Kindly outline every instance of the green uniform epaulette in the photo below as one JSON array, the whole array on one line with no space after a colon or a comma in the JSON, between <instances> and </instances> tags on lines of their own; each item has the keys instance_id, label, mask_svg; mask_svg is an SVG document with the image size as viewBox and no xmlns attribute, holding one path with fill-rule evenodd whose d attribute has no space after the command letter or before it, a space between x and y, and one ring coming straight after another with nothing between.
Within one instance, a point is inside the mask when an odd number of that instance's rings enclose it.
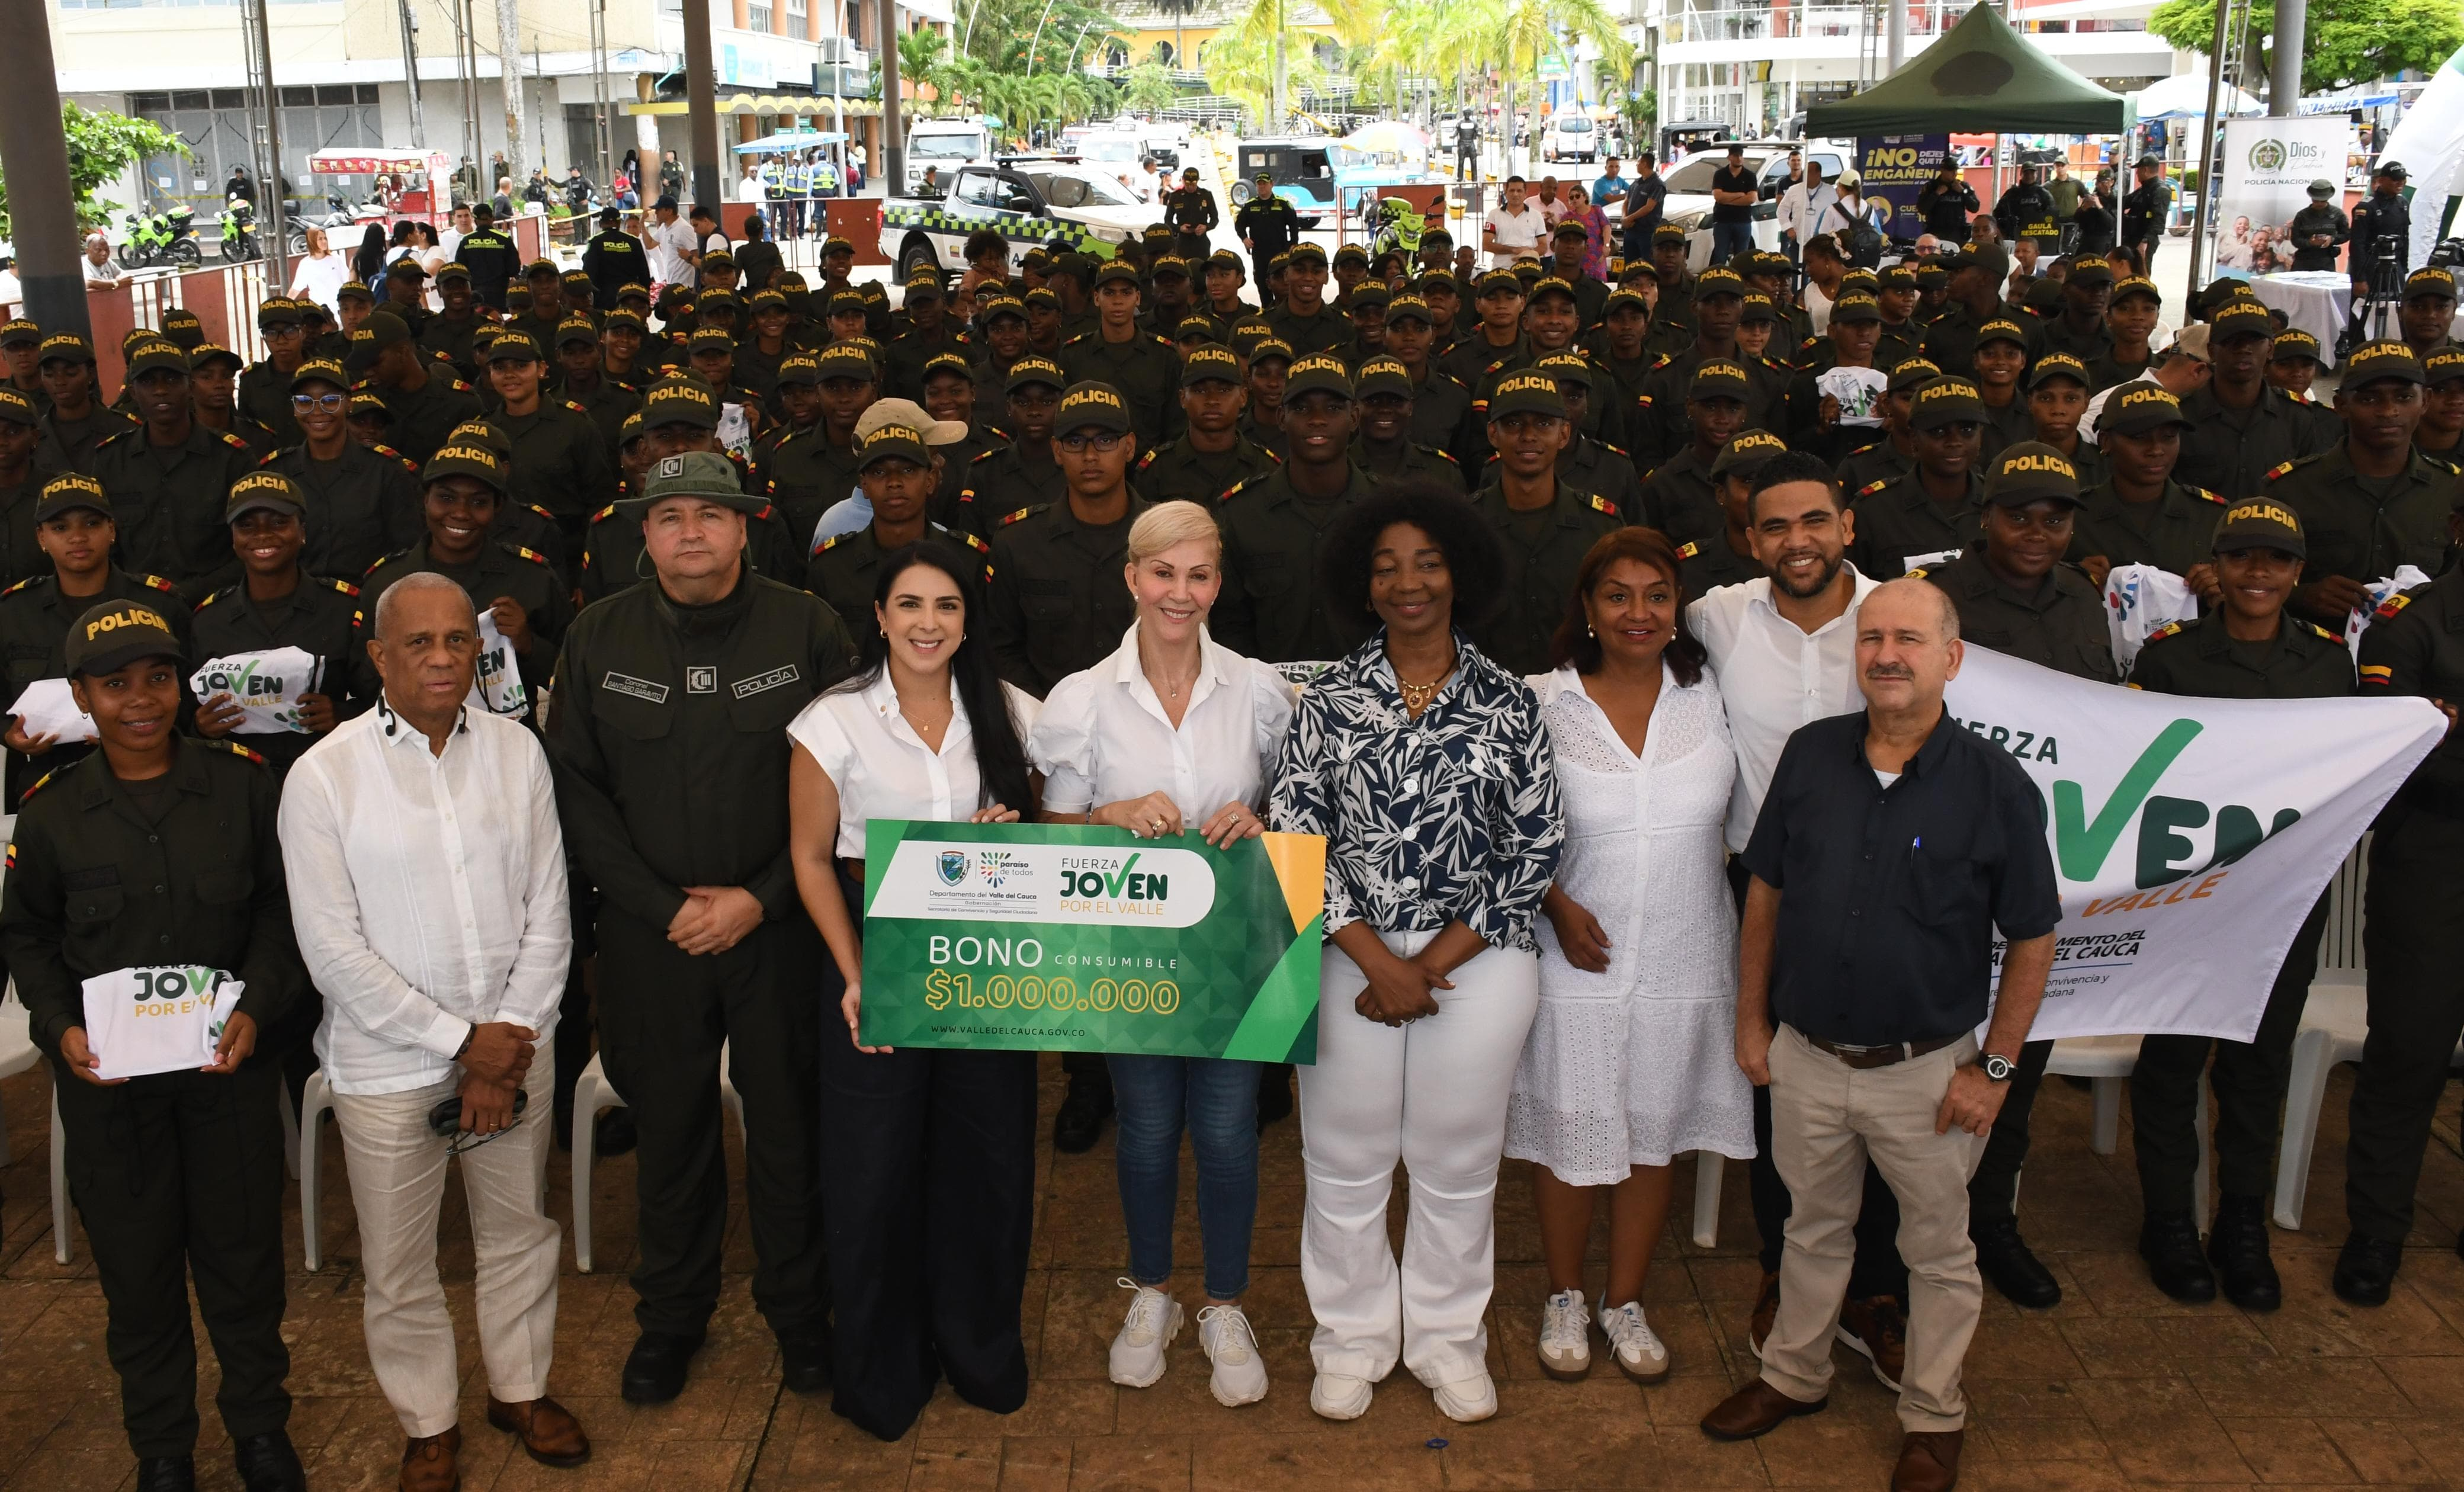
<instances>
[{"instance_id":1,"label":"green uniform epaulette","mask_svg":"<svg viewBox=\"0 0 2464 1492\"><path fill-rule=\"evenodd\" d=\"M1265 478L1259 476L1253 476L1237 483L1221 494L1217 499L1219 503L1228 500L1251 485Z\"/></svg>"},{"instance_id":2,"label":"green uniform epaulette","mask_svg":"<svg viewBox=\"0 0 2464 1492\"><path fill-rule=\"evenodd\" d=\"M235 434L226 431L217 433L222 442L231 449L246 450L249 443Z\"/></svg>"},{"instance_id":3,"label":"green uniform epaulette","mask_svg":"<svg viewBox=\"0 0 2464 1492\"><path fill-rule=\"evenodd\" d=\"M1858 448L1850 453L1851 457L1862 455L1878 448L1882 443L1878 441Z\"/></svg>"},{"instance_id":4,"label":"green uniform epaulette","mask_svg":"<svg viewBox=\"0 0 2464 1492\"><path fill-rule=\"evenodd\" d=\"M1636 406L1646 408L1653 406L1653 396L1647 393L1638 393L1635 397Z\"/></svg>"},{"instance_id":5,"label":"green uniform epaulette","mask_svg":"<svg viewBox=\"0 0 2464 1492\"><path fill-rule=\"evenodd\" d=\"M1881 478L1864 485L1853 496L1858 499L1875 493L1888 485L1890 478Z\"/></svg>"},{"instance_id":6,"label":"green uniform epaulette","mask_svg":"<svg viewBox=\"0 0 2464 1492\"><path fill-rule=\"evenodd\" d=\"M2382 603L2374 609L2374 621L2381 622L2390 620L2410 604L2412 597L2408 593L2399 593Z\"/></svg>"},{"instance_id":7,"label":"green uniform epaulette","mask_svg":"<svg viewBox=\"0 0 2464 1492\"><path fill-rule=\"evenodd\" d=\"M562 402L564 407L575 413L587 415L588 411L586 407L578 402L567 400Z\"/></svg>"},{"instance_id":8,"label":"green uniform epaulette","mask_svg":"<svg viewBox=\"0 0 2464 1492\"><path fill-rule=\"evenodd\" d=\"M1135 468L1137 472L1142 472L1150 467L1160 453L1161 447L1149 451L1140 458Z\"/></svg>"},{"instance_id":9,"label":"green uniform epaulette","mask_svg":"<svg viewBox=\"0 0 2464 1492\"><path fill-rule=\"evenodd\" d=\"M967 545L988 556L991 552L989 542L979 536L970 532L961 532L956 536Z\"/></svg>"},{"instance_id":10,"label":"green uniform epaulette","mask_svg":"<svg viewBox=\"0 0 2464 1492\"><path fill-rule=\"evenodd\" d=\"M401 463L406 470L415 476L418 472L417 464L397 450L382 443L376 443L367 448L377 454L393 459Z\"/></svg>"},{"instance_id":11,"label":"green uniform epaulette","mask_svg":"<svg viewBox=\"0 0 2464 1492\"><path fill-rule=\"evenodd\" d=\"M1652 365L1651 372L1671 364L1675 360L1674 354L1664 354L1659 356Z\"/></svg>"},{"instance_id":12,"label":"green uniform epaulette","mask_svg":"<svg viewBox=\"0 0 2464 1492\"><path fill-rule=\"evenodd\" d=\"M847 533L833 535L822 539L814 546L813 553L817 555L825 552L853 538L862 531L851 531Z\"/></svg>"},{"instance_id":13,"label":"green uniform epaulette","mask_svg":"<svg viewBox=\"0 0 2464 1492\"><path fill-rule=\"evenodd\" d=\"M59 768L46 773L21 794L20 801L21 805L32 798L59 775ZM15 866L15 853L13 838L8 847L7 864L9 868L13 869Z\"/></svg>"},{"instance_id":14,"label":"green uniform epaulette","mask_svg":"<svg viewBox=\"0 0 2464 1492\"><path fill-rule=\"evenodd\" d=\"M1678 547L1676 552L1681 560L1687 560L1697 557L1700 552L1700 544L1694 541L1688 541Z\"/></svg>"},{"instance_id":15,"label":"green uniform epaulette","mask_svg":"<svg viewBox=\"0 0 2464 1492\"><path fill-rule=\"evenodd\" d=\"M319 577L320 581L343 596L355 599L360 596L361 592L359 587L345 581L328 577Z\"/></svg>"},{"instance_id":16,"label":"green uniform epaulette","mask_svg":"<svg viewBox=\"0 0 2464 1492\"><path fill-rule=\"evenodd\" d=\"M373 576L387 563L406 557L410 551L406 550L396 554L380 557L363 574L363 581Z\"/></svg>"},{"instance_id":17,"label":"green uniform epaulette","mask_svg":"<svg viewBox=\"0 0 2464 1492\"><path fill-rule=\"evenodd\" d=\"M524 546L508 544L507 549L515 555L544 567L553 568L552 563L545 556Z\"/></svg>"},{"instance_id":18,"label":"green uniform epaulette","mask_svg":"<svg viewBox=\"0 0 2464 1492\"><path fill-rule=\"evenodd\" d=\"M173 582L163 577L147 574L141 574L137 578L141 583L166 594L177 594L178 588Z\"/></svg>"},{"instance_id":19,"label":"green uniform epaulette","mask_svg":"<svg viewBox=\"0 0 2464 1492\"><path fill-rule=\"evenodd\" d=\"M1062 345L1066 347L1075 345L1095 335L1092 331L1075 335L1066 340Z\"/></svg>"},{"instance_id":20,"label":"green uniform epaulette","mask_svg":"<svg viewBox=\"0 0 2464 1492\"><path fill-rule=\"evenodd\" d=\"M448 381L451 390L463 392L470 392L473 389L472 384L455 377Z\"/></svg>"},{"instance_id":21,"label":"green uniform epaulette","mask_svg":"<svg viewBox=\"0 0 2464 1492\"><path fill-rule=\"evenodd\" d=\"M1608 450L1630 460L1632 455L1623 448L1616 444L1603 440L1596 440L1595 444Z\"/></svg>"},{"instance_id":22,"label":"green uniform epaulette","mask_svg":"<svg viewBox=\"0 0 2464 1492\"><path fill-rule=\"evenodd\" d=\"M1914 580L1920 580L1928 578L1930 566L1909 569L1903 578Z\"/></svg>"},{"instance_id":23,"label":"green uniform epaulette","mask_svg":"<svg viewBox=\"0 0 2464 1492\"><path fill-rule=\"evenodd\" d=\"M14 594L45 581L52 580L51 576L36 576L26 578L9 585L4 589L0 589L0 598Z\"/></svg>"},{"instance_id":24,"label":"green uniform epaulette","mask_svg":"<svg viewBox=\"0 0 2464 1492\"><path fill-rule=\"evenodd\" d=\"M1621 518L1621 512L1617 504L1600 494L1591 494L1588 499L1588 506L1595 511L1601 513L1613 518Z\"/></svg>"},{"instance_id":25,"label":"green uniform epaulette","mask_svg":"<svg viewBox=\"0 0 2464 1492\"><path fill-rule=\"evenodd\" d=\"M2216 492L2194 486L2188 489L2195 498L2216 505L2226 505L2228 500Z\"/></svg>"},{"instance_id":26,"label":"green uniform epaulette","mask_svg":"<svg viewBox=\"0 0 2464 1492\"><path fill-rule=\"evenodd\" d=\"M194 609L199 612L219 601L234 587L227 587L209 594L197 603Z\"/></svg>"},{"instance_id":27,"label":"green uniform epaulette","mask_svg":"<svg viewBox=\"0 0 2464 1492\"><path fill-rule=\"evenodd\" d=\"M1452 453L1438 448L1429 447L1424 445L1416 445L1416 448L1425 453L1436 458L1441 459L1447 463L1461 467L1460 459ZM1280 461L1280 457L1276 458ZM1612 450L1617 449L1612 447Z\"/></svg>"},{"instance_id":28,"label":"green uniform epaulette","mask_svg":"<svg viewBox=\"0 0 2464 1492\"><path fill-rule=\"evenodd\" d=\"M2332 644L2342 646L2344 640L2337 634L2307 620L2299 622L2299 625L2318 637Z\"/></svg>"},{"instance_id":29,"label":"green uniform epaulette","mask_svg":"<svg viewBox=\"0 0 2464 1492\"><path fill-rule=\"evenodd\" d=\"M1020 508L997 519L997 527L1009 527L1043 511L1044 504L1031 504Z\"/></svg>"},{"instance_id":30,"label":"green uniform epaulette","mask_svg":"<svg viewBox=\"0 0 2464 1492\"><path fill-rule=\"evenodd\" d=\"M191 738L189 743L214 749L218 749L242 757L260 766L266 765L267 758L254 751L229 739Z\"/></svg>"},{"instance_id":31,"label":"green uniform epaulette","mask_svg":"<svg viewBox=\"0 0 2464 1492\"><path fill-rule=\"evenodd\" d=\"M2185 625L2180 620L2167 623L2152 631L2142 645L2143 648L2159 641L2182 634L2185 630ZM1922 572L1910 572L1912 576Z\"/></svg>"},{"instance_id":32,"label":"green uniform epaulette","mask_svg":"<svg viewBox=\"0 0 2464 1492\"><path fill-rule=\"evenodd\" d=\"M2263 481L2272 482L2290 472L2309 458L2297 457L2279 464L2266 472L2262 476Z\"/></svg>"},{"instance_id":33,"label":"green uniform epaulette","mask_svg":"<svg viewBox=\"0 0 2464 1492\"><path fill-rule=\"evenodd\" d=\"M279 456L285 453L288 448L268 450L257 462L257 466L261 468L270 464Z\"/></svg>"},{"instance_id":34,"label":"green uniform epaulette","mask_svg":"<svg viewBox=\"0 0 2464 1492\"><path fill-rule=\"evenodd\" d=\"M591 516L589 521L595 523L612 516L617 512L618 504L612 501Z\"/></svg>"},{"instance_id":35,"label":"green uniform epaulette","mask_svg":"<svg viewBox=\"0 0 2464 1492\"><path fill-rule=\"evenodd\" d=\"M552 524L556 521L553 515L542 506L535 503L523 503L524 507L544 520Z\"/></svg>"},{"instance_id":36,"label":"green uniform epaulette","mask_svg":"<svg viewBox=\"0 0 2464 1492\"><path fill-rule=\"evenodd\" d=\"M979 464L993 459L1000 451L1000 447L979 452L972 459L970 464Z\"/></svg>"}]
</instances>

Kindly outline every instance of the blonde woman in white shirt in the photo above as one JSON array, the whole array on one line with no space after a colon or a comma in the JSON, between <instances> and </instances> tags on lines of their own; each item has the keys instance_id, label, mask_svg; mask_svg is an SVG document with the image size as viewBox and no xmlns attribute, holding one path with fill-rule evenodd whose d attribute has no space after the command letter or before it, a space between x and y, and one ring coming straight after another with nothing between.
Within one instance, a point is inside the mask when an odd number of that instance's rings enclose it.
<instances>
[{"instance_id":1,"label":"blonde woman in white shirt","mask_svg":"<svg viewBox=\"0 0 2464 1492\"><path fill-rule=\"evenodd\" d=\"M1044 776L1046 821L1106 824L1147 838L1197 836L1220 847L1263 832L1260 809L1290 719L1295 691L1271 666L1222 649L1204 628L1221 585L1221 538L1214 518L1194 502L1171 501L1148 509L1131 528L1123 577L1136 603L1136 619L1115 654L1054 686L1028 742L1030 758ZM1227 1408L1258 1401L1268 1389L1264 1364L1243 1307L1257 1197L1257 1064L1233 1060L1114 1054L1108 1057L1121 1125L1115 1169L1129 1238L1132 1305L1109 1355L1111 1381L1141 1389L1158 1381L1184 1314L1170 1293L1179 1152L1185 1128L1195 1152L1207 1299L1198 1317L1199 1343L1212 1362L1211 1392Z\"/></svg>"},{"instance_id":2,"label":"blonde woman in white shirt","mask_svg":"<svg viewBox=\"0 0 2464 1492\"><path fill-rule=\"evenodd\" d=\"M1037 712L1034 699L998 681L989 646L970 637L984 616L981 561L945 540L926 539L882 559L872 619L886 648L881 663L815 699L790 724L790 852L801 896L833 955L822 972L822 998L837 1007L847 1029L825 1028L821 1060L822 1190L828 1243L836 1346L834 1412L887 1441L908 1432L944 1373L962 1399L998 1414L1023 1404L1029 1383L1019 1311L1027 1271L1035 1176L1036 1064L1034 1052L871 1048L858 1045L863 948L858 921L870 819L1017 823L1035 803L1023 739ZM930 463L919 434L910 458Z\"/></svg>"}]
</instances>

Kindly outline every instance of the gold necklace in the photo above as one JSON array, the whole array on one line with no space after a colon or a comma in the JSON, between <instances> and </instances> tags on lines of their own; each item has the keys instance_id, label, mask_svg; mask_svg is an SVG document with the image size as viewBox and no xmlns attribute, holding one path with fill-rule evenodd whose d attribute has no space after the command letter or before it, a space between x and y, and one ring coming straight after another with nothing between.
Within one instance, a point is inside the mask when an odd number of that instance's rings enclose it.
<instances>
[{"instance_id":1,"label":"gold necklace","mask_svg":"<svg viewBox=\"0 0 2464 1492\"><path fill-rule=\"evenodd\" d=\"M1425 684L1414 684L1402 678L1398 670L1396 674L1398 691L1408 713L1415 716L1422 713L1433 700L1435 695L1454 670L1455 663L1452 659L1437 677Z\"/></svg>"}]
</instances>

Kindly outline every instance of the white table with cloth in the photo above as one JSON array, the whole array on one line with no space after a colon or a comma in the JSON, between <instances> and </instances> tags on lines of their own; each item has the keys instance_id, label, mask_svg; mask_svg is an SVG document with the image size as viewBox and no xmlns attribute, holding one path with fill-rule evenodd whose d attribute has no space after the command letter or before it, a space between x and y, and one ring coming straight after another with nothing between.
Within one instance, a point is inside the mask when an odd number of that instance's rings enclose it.
<instances>
[{"instance_id":1,"label":"white table with cloth","mask_svg":"<svg viewBox=\"0 0 2464 1492\"><path fill-rule=\"evenodd\" d=\"M2283 313L2290 327L2310 333L2319 342L2322 368L2336 365L2335 345L2349 318L2352 297L2351 283L2343 273L2333 271L2294 271L2255 276L2249 281L2256 297L2269 307Z\"/></svg>"}]
</instances>

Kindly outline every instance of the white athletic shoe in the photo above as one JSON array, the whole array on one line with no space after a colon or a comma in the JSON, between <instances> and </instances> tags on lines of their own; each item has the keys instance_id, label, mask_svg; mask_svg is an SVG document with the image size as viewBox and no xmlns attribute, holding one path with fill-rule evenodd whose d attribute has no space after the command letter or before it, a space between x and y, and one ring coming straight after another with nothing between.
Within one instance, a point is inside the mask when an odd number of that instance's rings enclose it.
<instances>
[{"instance_id":1,"label":"white athletic shoe","mask_svg":"<svg viewBox=\"0 0 2464 1492\"><path fill-rule=\"evenodd\" d=\"M1458 1422L1468 1423L1487 1419L1498 1413L1499 1402L1492 1378L1484 1371L1474 1377L1436 1387L1432 1392L1437 1408L1448 1417Z\"/></svg>"},{"instance_id":2,"label":"white athletic shoe","mask_svg":"<svg viewBox=\"0 0 2464 1492\"><path fill-rule=\"evenodd\" d=\"M1110 1380L1125 1386L1144 1388L1155 1384L1166 1371L1166 1349L1182 1326L1182 1307L1162 1290L1138 1284L1124 1277L1117 1284L1135 1292L1124 1324L1111 1345L1110 1354Z\"/></svg>"},{"instance_id":3,"label":"white athletic shoe","mask_svg":"<svg viewBox=\"0 0 2464 1492\"><path fill-rule=\"evenodd\" d=\"M1612 1347L1617 1367L1630 1378L1639 1383L1656 1383L1665 1378L1671 1370L1668 1349L1647 1324L1642 1307L1636 1301L1613 1307L1602 1306L1598 1323Z\"/></svg>"},{"instance_id":4,"label":"white athletic shoe","mask_svg":"<svg viewBox=\"0 0 2464 1492\"><path fill-rule=\"evenodd\" d=\"M1585 1378L1591 1368L1588 1319L1583 1293L1578 1290L1568 1290L1548 1297L1544 1305L1537 1343L1538 1355L1545 1373L1551 1378L1569 1382Z\"/></svg>"},{"instance_id":5,"label":"white athletic shoe","mask_svg":"<svg viewBox=\"0 0 2464 1492\"><path fill-rule=\"evenodd\" d=\"M1355 1376L1321 1371L1315 1375L1309 1401L1312 1412L1323 1418L1339 1421L1356 1419L1369 1410L1373 1397L1373 1386L1368 1380Z\"/></svg>"},{"instance_id":6,"label":"white athletic shoe","mask_svg":"<svg viewBox=\"0 0 2464 1492\"><path fill-rule=\"evenodd\" d=\"M1267 1375L1250 1325L1239 1305L1211 1305L1199 1311L1199 1334L1201 1347L1214 1366L1209 1386L1216 1400L1226 1407L1239 1407L1263 1400L1267 1391Z\"/></svg>"}]
</instances>

